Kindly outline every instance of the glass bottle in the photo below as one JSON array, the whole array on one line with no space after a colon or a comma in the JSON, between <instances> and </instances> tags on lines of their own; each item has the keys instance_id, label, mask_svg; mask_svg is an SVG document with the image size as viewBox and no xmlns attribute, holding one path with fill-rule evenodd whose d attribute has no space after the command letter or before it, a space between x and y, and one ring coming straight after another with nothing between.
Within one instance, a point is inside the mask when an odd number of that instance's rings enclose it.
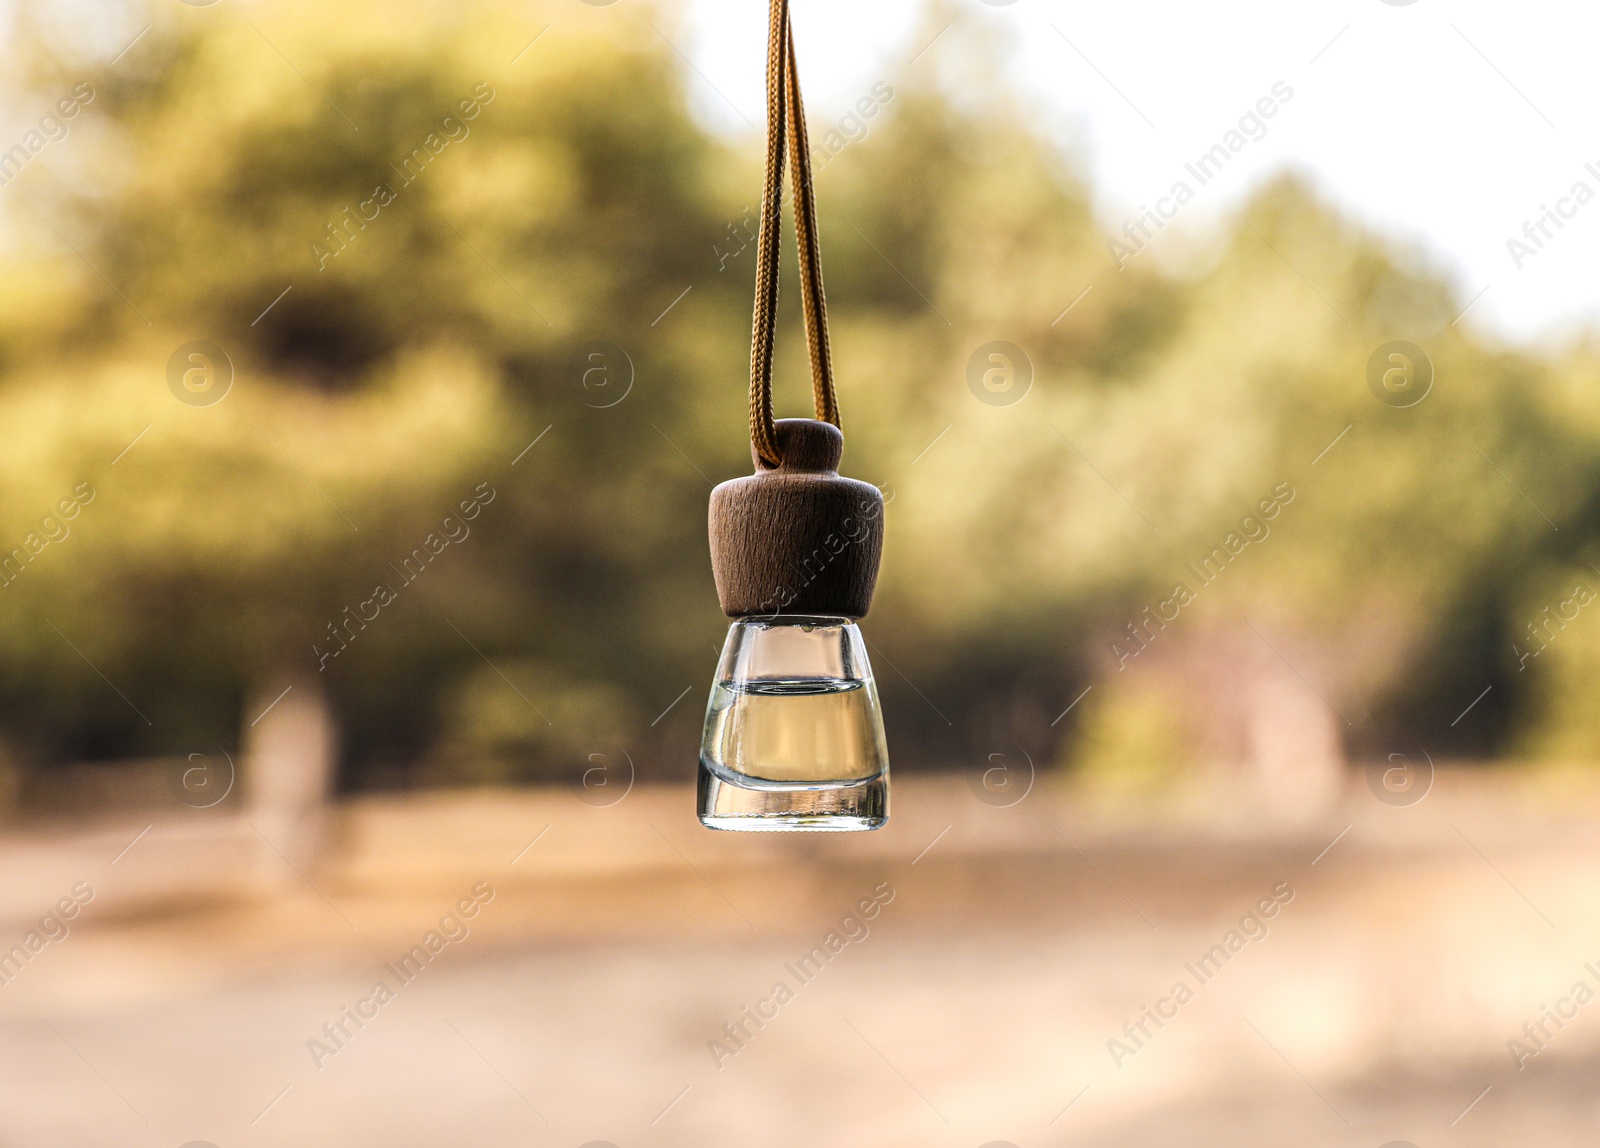
<instances>
[{"instance_id":1,"label":"glass bottle","mask_svg":"<svg viewBox=\"0 0 1600 1148\"><path fill-rule=\"evenodd\" d=\"M888 760L878 697L864 642L857 626L846 617L772 616L738 619L730 627L714 681L705 721L699 768L699 818L708 828L744 831L857 831L881 828L888 816Z\"/></svg>"}]
</instances>

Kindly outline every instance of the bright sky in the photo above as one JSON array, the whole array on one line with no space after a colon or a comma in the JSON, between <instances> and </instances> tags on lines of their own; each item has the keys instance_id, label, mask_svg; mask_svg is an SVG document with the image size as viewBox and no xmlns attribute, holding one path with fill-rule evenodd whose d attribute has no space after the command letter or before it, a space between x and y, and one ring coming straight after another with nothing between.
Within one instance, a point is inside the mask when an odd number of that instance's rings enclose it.
<instances>
[{"instance_id":1,"label":"bright sky","mask_svg":"<svg viewBox=\"0 0 1600 1148\"><path fill-rule=\"evenodd\" d=\"M793 0L800 59L813 126L820 129L932 40L916 67L949 70L960 64L976 32L967 22L949 28L951 14L974 18L995 37L1011 83L1040 129L1072 155L1091 181L1103 223L1112 232L1160 196L1280 81L1294 92L1266 127L1148 246L1151 259L1171 259L1182 249L1182 231L1203 230L1264 180L1289 167L1306 173L1342 208L1407 246L1454 281L1464 303L1477 297L1462 323L1521 342L1551 346L1584 323L1599 325L1600 203L1566 199L1580 180L1600 197L1600 101L1593 98L1594 46L1600 42L1600 6L1569 0L1332 0L1308 5L1265 0L1148 0L1140 4L1071 4L1063 0ZM762 121L766 4L758 0L653 0L683 13L681 22L662 21L699 74L689 79L702 118L720 132L749 133ZM136 15L104 0L53 0L55 14L76 41L104 40L107 55L126 40ZM645 0L566 0L574 18L597 18ZM1523 233L1547 208L1571 218L1546 221L1537 246ZM994 80L968 71L956 82L983 86ZM1514 238L1527 245L1518 268L1507 245ZM0 0L0 38L15 0Z\"/></svg>"},{"instance_id":2,"label":"bright sky","mask_svg":"<svg viewBox=\"0 0 1600 1148\"><path fill-rule=\"evenodd\" d=\"M1161 194L1279 80L1295 93L1268 123L1269 134L1245 148L1180 214L1176 224L1202 228L1265 179L1289 167L1308 173L1337 204L1416 251L1455 282L1464 302L1483 292L1462 322L1518 341L1550 343L1583 322L1600 323L1600 203L1561 200L1580 179L1600 196L1600 100L1594 99L1594 46L1600 42L1600 6L1550 0L1492 4L1484 0L1345 0L1305 5L1252 0L1083 5L1056 0L946 0L997 29L1015 57L1010 79L1039 112L1040 127L1079 155L1092 181L1103 221L1112 230ZM885 75L897 53L913 54L947 23L926 0L794 0L797 46L814 130ZM691 78L704 119L721 130L747 132L764 117L762 70L766 5L756 0L684 0L690 6L681 46L705 79ZM1517 267L1506 244L1539 216L1544 205L1572 216ZM938 39L918 67L961 56L960 27ZM1168 227L1148 249L1159 260L1176 229Z\"/></svg>"}]
</instances>

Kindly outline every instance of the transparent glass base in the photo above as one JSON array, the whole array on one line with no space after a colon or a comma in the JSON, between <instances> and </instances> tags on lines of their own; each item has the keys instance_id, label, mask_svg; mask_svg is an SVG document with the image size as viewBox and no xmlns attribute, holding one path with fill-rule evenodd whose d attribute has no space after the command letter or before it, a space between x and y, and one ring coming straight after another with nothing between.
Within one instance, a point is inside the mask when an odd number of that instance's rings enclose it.
<instances>
[{"instance_id":1,"label":"transparent glass base","mask_svg":"<svg viewBox=\"0 0 1600 1148\"><path fill-rule=\"evenodd\" d=\"M699 773L699 817L707 828L732 831L820 831L845 832L874 830L885 825L888 814L888 776L882 775L860 781L805 787L790 784L760 783L748 778L737 778L702 758Z\"/></svg>"},{"instance_id":2,"label":"transparent glass base","mask_svg":"<svg viewBox=\"0 0 1600 1148\"><path fill-rule=\"evenodd\" d=\"M730 629L708 705L699 765L699 817L708 828L741 831L860 831L880 828L888 817L888 763L876 689L858 628L845 618L775 617L736 622Z\"/></svg>"}]
</instances>

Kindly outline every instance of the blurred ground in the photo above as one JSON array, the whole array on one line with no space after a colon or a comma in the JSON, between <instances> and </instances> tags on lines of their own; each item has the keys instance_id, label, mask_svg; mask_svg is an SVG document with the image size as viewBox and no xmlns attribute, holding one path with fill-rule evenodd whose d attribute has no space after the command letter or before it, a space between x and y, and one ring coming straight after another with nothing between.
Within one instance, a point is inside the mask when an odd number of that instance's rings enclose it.
<instances>
[{"instance_id":1,"label":"blurred ground","mask_svg":"<svg viewBox=\"0 0 1600 1148\"><path fill-rule=\"evenodd\" d=\"M562 790L362 799L340 809L329 853L301 875L230 814L13 831L0 847L0 949L13 945L79 881L95 890L66 937L45 946L0 991L0 1145L502 1145L987 1145L1371 1145L1592 1145L1599 1110L1600 1008L1580 1009L1519 1072L1506 1043L1600 967L1600 795L1567 779L1448 769L1416 806L1384 806L1354 776L1339 807L1298 826L1272 824L1237 794L1131 813L1041 785L1010 809L986 806L960 777L897 783L890 828L863 837L757 838L700 831L689 789L638 787L612 808L593 808ZM309 1046L479 883L494 891L469 928L319 1066ZM1117 1068L1107 1044L1157 1001L1261 899L1286 882L1293 900L1159 1029ZM876 888L886 905L808 984L789 969ZM721 1067L708 1045L782 979L795 994Z\"/></svg>"}]
</instances>

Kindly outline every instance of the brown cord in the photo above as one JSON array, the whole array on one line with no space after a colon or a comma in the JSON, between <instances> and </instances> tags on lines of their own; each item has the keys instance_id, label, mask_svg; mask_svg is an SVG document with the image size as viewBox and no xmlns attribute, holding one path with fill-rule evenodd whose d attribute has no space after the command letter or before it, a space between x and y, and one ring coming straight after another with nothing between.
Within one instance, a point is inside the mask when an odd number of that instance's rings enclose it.
<instances>
[{"instance_id":1,"label":"brown cord","mask_svg":"<svg viewBox=\"0 0 1600 1148\"><path fill-rule=\"evenodd\" d=\"M811 171L811 161L791 23L788 34L787 56L788 66L788 144L791 154L794 207L800 263L802 298L817 417L838 427L840 417L833 379L814 190Z\"/></svg>"},{"instance_id":2,"label":"brown cord","mask_svg":"<svg viewBox=\"0 0 1600 1148\"><path fill-rule=\"evenodd\" d=\"M791 164L802 298L817 418L838 427L841 420L833 380L809 149L790 18L788 0L771 0L767 68L767 151L758 246L751 365L750 411L751 439L760 458L776 467L783 460L776 438L772 400L773 353L778 296L779 232L786 144Z\"/></svg>"}]
</instances>

